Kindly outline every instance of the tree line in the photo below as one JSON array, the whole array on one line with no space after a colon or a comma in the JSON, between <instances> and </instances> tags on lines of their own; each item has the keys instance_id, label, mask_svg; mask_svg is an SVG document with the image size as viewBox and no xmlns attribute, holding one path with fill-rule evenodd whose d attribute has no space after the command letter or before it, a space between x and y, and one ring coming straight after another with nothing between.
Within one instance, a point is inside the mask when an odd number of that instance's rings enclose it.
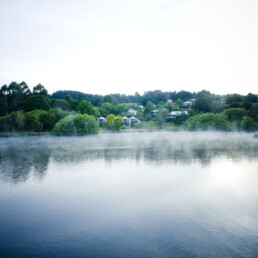
<instances>
[{"instance_id":1,"label":"tree line","mask_svg":"<svg viewBox=\"0 0 258 258\"><path fill-rule=\"evenodd\" d=\"M123 117L129 109L137 110L137 118L143 121L155 121L161 128L164 123L169 122L193 130L200 129L205 130L209 128L223 130L229 130L233 128L249 131L257 130L258 112L258 100L257 95L250 93L246 95L234 94L228 94L223 96L213 94L205 90L198 92L179 91L163 92L159 90L145 92L142 96L137 92L133 95L117 94L101 95L87 94L76 91L58 91L50 95L47 90L43 85L39 84L35 86L31 90L25 82L18 83L14 81L8 85L3 85L0 90L0 132L18 132L25 131L34 132L52 132L58 135L65 135L97 133L99 129L97 118L102 116L108 119L104 127L110 130L120 130L123 126ZM188 114L182 114L171 121L169 118L170 111L188 110ZM157 114L154 118L151 114L152 110L157 110ZM192 104L188 106L183 102L191 100ZM142 125L135 125L139 127Z\"/></svg>"}]
</instances>

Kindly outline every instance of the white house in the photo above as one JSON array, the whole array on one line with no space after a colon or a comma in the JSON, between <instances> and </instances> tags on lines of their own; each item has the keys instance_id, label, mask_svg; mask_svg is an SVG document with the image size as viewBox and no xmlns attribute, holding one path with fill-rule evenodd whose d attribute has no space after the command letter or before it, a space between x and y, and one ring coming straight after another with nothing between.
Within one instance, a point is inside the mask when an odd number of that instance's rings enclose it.
<instances>
[{"instance_id":1,"label":"white house","mask_svg":"<svg viewBox=\"0 0 258 258\"><path fill-rule=\"evenodd\" d=\"M187 115L189 113L186 111L173 111L169 114L169 118L172 119L174 119L176 116L183 115L183 114Z\"/></svg>"},{"instance_id":2,"label":"white house","mask_svg":"<svg viewBox=\"0 0 258 258\"><path fill-rule=\"evenodd\" d=\"M226 99L224 98L220 100L221 105L226 105Z\"/></svg>"},{"instance_id":3,"label":"white house","mask_svg":"<svg viewBox=\"0 0 258 258\"><path fill-rule=\"evenodd\" d=\"M126 125L129 125L129 119L125 116L121 119L123 119L123 123Z\"/></svg>"},{"instance_id":4,"label":"white house","mask_svg":"<svg viewBox=\"0 0 258 258\"><path fill-rule=\"evenodd\" d=\"M159 110L152 110L154 111L150 111L152 112L150 113L152 117L155 117L158 111Z\"/></svg>"},{"instance_id":5,"label":"white house","mask_svg":"<svg viewBox=\"0 0 258 258\"><path fill-rule=\"evenodd\" d=\"M176 104L173 100L169 99L170 100L166 100L168 101L165 103L170 104L173 106L176 106Z\"/></svg>"},{"instance_id":6,"label":"white house","mask_svg":"<svg viewBox=\"0 0 258 258\"><path fill-rule=\"evenodd\" d=\"M192 101L187 101L183 102L184 107L185 106L189 106L192 105Z\"/></svg>"},{"instance_id":7,"label":"white house","mask_svg":"<svg viewBox=\"0 0 258 258\"><path fill-rule=\"evenodd\" d=\"M129 123L132 124L139 122L139 120L137 118L133 117L132 116L129 120Z\"/></svg>"},{"instance_id":8,"label":"white house","mask_svg":"<svg viewBox=\"0 0 258 258\"><path fill-rule=\"evenodd\" d=\"M99 124L103 124L106 123L106 118L102 117L98 118L97 120Z\"/></svg>"},{"instance_id":9,"label":"white house","mask_svg":"<svg viewBox=\"0 0 258 258\"><path fill-rule=\"evenodd\" d=\"M133 109L129 109L126 113L127 116L136 115L137 115L137 111Z\"/></svg>"},{"instance_id":10,"label":"white house","mask_svg":"<svg viewBox=\"0 0 258 258\"><path fill-rule=\"evenodd\" d=\"M123 119L124 124L127 125L132 125L132 124L140 122L141 121L136 118L132 116L131 118L126 118L128 117L124 116Z\"/></svg>"}]
</instances>

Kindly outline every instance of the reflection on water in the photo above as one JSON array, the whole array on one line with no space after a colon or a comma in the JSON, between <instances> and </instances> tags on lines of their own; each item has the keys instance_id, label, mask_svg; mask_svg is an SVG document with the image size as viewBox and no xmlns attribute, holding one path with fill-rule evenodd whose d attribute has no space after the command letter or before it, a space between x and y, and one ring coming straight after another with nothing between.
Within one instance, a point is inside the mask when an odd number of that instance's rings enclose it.
<instances>
[{"instance_id":1,"label":"reflection on water","mask_svg":"<svg viewBox=\"0 0 258 258\"><path fill-rule=\"evenodd\" d=\"M150 162L154 165L159 165L163 163L170 163L184 165L190 165L196 162L205 167L209 165L213 159L220 157L225 157L236 162L245 159L252 161L257 159L258 155L258 141L252 134L216 133L218 134L204 133L166 133L151 133L147 134L139 133L117 134L105 134L96 136L84 137L66 137L62 138L48 137L35 137L11 138L1 139L0 154L0 170L2 177L11 180L13 183L29 179L29 175L33 170L39 178L44 176L47 169L50 158L56 163L87 162L94 160L102 159L106 162L127 159L136 161L143 160L146 162Z\"/></svg>"},{"instance_id":2,"label":"reflection on water","mask_svg":"<svg viewBox=\"0 0 258 258\"><path fill-rule=\"evenodd\" d=\"M258 139L251 134L221 133L182 133L154 132L156 133L137 133L103 134L86 137L21 137L0 139L0 257L84 257L88 256L107 257L258 257L258 224L257 220L258 184Z\"/></svg>"}]
</instances>

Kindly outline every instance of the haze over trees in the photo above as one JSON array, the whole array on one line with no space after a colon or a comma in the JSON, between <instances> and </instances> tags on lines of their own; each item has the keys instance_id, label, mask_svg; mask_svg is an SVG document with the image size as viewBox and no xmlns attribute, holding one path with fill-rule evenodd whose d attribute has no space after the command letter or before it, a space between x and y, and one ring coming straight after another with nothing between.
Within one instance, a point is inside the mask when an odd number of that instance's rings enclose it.
<instances>
[{"instance_id":1,"label":"haze over trees","mask_svg":"<svg viewBox=\"0 0 258 258\"><path fill-rule=\"evenodd\" d=\"M254 131L258 129L258 98L254 93L250 93L245 96L238 94L229 94L222 96L213 94L205 90L198 92L178 91L163 92L159 90L152 91L148 91L141 95L137 92L133 95L118 94L100 95L88 94L76 91L58 91L49 96L47 89L43 85L39 84L32 88L32 91L25 82L12 82L8 85L3 85L0 90L0 132L52 132L57 135L67 134L65 135L97 133L100 128L96 118L103 117L108 121L101 125L102 129L118 131L125 128L123 117L128 115L128 119L134 115L127 111L132 110L136 118L140 123L130 125L131 128L142 128L154 126L158 128L180 128L192 130L235 130ZM171 115L174 111L179 111L175 118Z\"/></svg>"}]
</instances>

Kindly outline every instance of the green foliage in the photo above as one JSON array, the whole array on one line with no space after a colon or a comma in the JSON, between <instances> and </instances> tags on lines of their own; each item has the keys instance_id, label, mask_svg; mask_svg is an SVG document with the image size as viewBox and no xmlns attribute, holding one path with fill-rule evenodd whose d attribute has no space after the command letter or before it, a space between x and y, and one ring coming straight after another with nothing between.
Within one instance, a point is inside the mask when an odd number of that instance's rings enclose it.
<instances>
[{"instance_id":1,"label":"green foliage","mask_svg":"<svg viewBox=\"0 0 258 258\"><path fill-rule=\"evenodd\" d=\"M176 104L179 109L183 107L183 101L179 98L176 102Z\"/></svg>"},{"instance_id":2,"label":"green foliage","mask_svg":"<svg viewBox=\"0 0 258 258\"><path fill-rule=\"evenodd\" d=\"M66 99L64 98L68 95L71 98L78 101L80 99L89 101L95 106L96 106L103 101L103 96L99 95L87 94L77 91L68 90L64 90L62 91L58 91L52 94L51 98L56 99ZM73 110L77 110L71 107L69 107Z\"/></svg>"},{"instance_id":3,"label":"green foliage","mask_svg":"<svg viewBox=\"0 0 258 258\"><path fill-rule=\"evenodd\" d=\"M258 125L257 124L254 120L253 118L246 116L244 116L240 124L240 128L246 131L254 131L258 129Z\"/></svg>"},{"instance_id":4,"label":"green foliage","mask_svg":"<svg viewBox=\"0 0 258 258\"><path fill-rule=\"evenodd\" d=\"M8 85L3 85L0 90L0 117L0 131L20 131L24 130L37 131L47 131L52 130L57 122L70 114L68 110L90 115L97 117L101 116L106 117L113 113L112 120L107 123L107 127L113 130L119 130L121 119L114 116L123 115L130 108L138 111L137 118L145 121L154 120L160 127L166 120L167 112L179 110L183 107L183 102L192 98L196 99L189 113L189 117L194 117L188 120L189 127L210 128L221 128L225 129L230 124L225 122L225 118L234 123L233 125L244 130L254 130L258 120L258 100L257 95L250 93L245 96L238 94L228 94L226 97L227 105L223 106L220 103L220 99L225 96L214 95L209 92L204 90L196 94L184 91L176 92L163 92L159 90L145 92L142 96L137 92L133 95L117 94L111 94L106 96L87 94L74 91L59 91L53 94L50 100L47 94L47 90L40 84L34 87L32 93L25 82L18 83L12 82ZM175 118L173 125L184 123L188 116L183 115ZM177 106L173 108L171 104L164 104L170 99L177 102ZM154 119L149 113L155 109L160 110ZM146 107L144 111L136 104L142 103ZM221 116L212 117L208 112L212 112ZM203 117L200 113L206 113L207 115ZM169 124L167 122L164 128ZM97 108L92 105L98 106ZM24 111L28 113L20 112Z\"/></svg>"},{"instance_id":5,"label":"green foliage","mask_svg":"<svg viewBox=\"0 0 258 258\"><path fill-rule=\"evenodd\" d=\"M0 90L0 115L5 115L12 112L19 110L21 107L25 97L29 94L30 94L30 91L28 87L25 82L19 83L13 82L8 85L10 86L4 85L2 86Z\"/></svg>"},{"instance_id":6,"label":"green foliage","mask_svg":"<svg viewBox=\"0 0 258 258\"><path fill-rule=\"evenodd\" d=\"M119 116L115 118L114 124L114 128L117 132L118 131L120 130L123 123L123 120L121 116Z\"/></svg>"},{"instance_id":7,"label":"green foliage","mask_svg":"<svg viewBox=\"0 0 258 258\"><path fill-rule=\"evenodd\" d=\"M226 100L227 104L231 104L241 102L243 102L243 96L239 94L229 94L227 95L226 96Z\"/></svg>"},{"instance_id":8,"label":"green foliage","mask_svg":"<svg viewBox=\"0 0 258 258\"><path fill-rule=\"evenodd\" d=\"M242 106L240 102L236 103L238 102L235 102L231 104L225 106L226 109L231 108L242 108Z\"/></svg>"},{"instance_id":9,"label":"green foliage","mask_svg":"<svg viewBox=\"0 0 258 258\"><path fill-rule=\"evenodd\" d=\"M249 102L244 102L243 104L242 102L242 106L241 104L242 108L244 108L246 110L250 110L252 108L252 104Z\"/></svg>"},{"instance_id":10,"label":"green foliage","mask_svg":"<svg viewBox=\"0 0 258 258\"><path fill-rule=\"evenodd\" d=\"M8 125L6 121L6 116L1 116L0 119L0 132L7 132L8 130Z\"/></svg>"},{"instance_id":11,"label":"green foliage","mask_svg":"<svg viewBox=\"0 0 258 258\"><path fill-rule=\"evenodd\" d=\"M222 112L224 108L223 107L219 101L212 101L211 106L211 112L217 114L215 113L220 113Z\"/></svg>"},{"instance_id":12,"label":"green foliage","mask_svg":"<svg viewBox=\"0 0 258 258\"><path fill-rule=\"evenodd\" d=\"M54 127L57 122L61 119L70 114L69 111L60 109L61 108L51 108L45 115L41 115L40 120L43 124L43 129L46 131L51 131Z\"/></svg>"},{"instance_id":13,"label":"green foliage","mask_svg":"<svg viewBox=\"0 0 258 258\"><path fill-rule=\"evenodd\" d=\"M258 121L258 103L254 104L252 108L249 110L248 115L249 116L253 118L257 123Z\"/></svg>"},{"instance_id":14,"label":"green foliage","mask_svg":"<svg viewBox=\"0 0 258 258\"><path fill-rule=\"evenodd\" d=\"M119 131L120 130L123 123L123 121L122 117L118 116L120 117L115 117L115 115L114 114L110 114L107 118L106 127L111 130Z\"/></svg>"},{"instance_id":15,"label":"green foliage","mask_svg":"<svg viewBox=\"0 0 258 258\"><path fill-rule=\"evenodd\" d=\"M50 105L49 100L48 98L42 95L31 95L26 98L23 104L23 110L26 112L38 109L39 110L48 110L50 109Z\"/></svg>"},{"instance_id":16,"label":"green foliage","mask_svg":"<svg viewBox=\"0 0 258 258\"><path fill-rule=\"evenodd\" d=\"M154 110L155 109L154 104L150 101L148 101L146 105L145 113L147 113L147 114Z\"/></svg>"},{"instance_id":17,"label":"green foliage","mask_svg":"<svg viewBox=\"0 0 258 258\"><path fill-rule=\"evenodd\" d=\"M171 103L168 103L164 105L164 109L165 107L168 111L169 110L170 113L173 109L173 105L172 107Z\"/></svg>"},{"instance_id":18,"label":"green foliage","mask_svg":"<svg viewBox=\"0 0 258 258\"><path fill-rule=\"evenodd\" d=\"M246 115L246 111L244 109L238 108L230 108L225 110L224 109L223 114L225 114L230 122L241 121L244 116Z\"/></svg>"},{"instance_id":19,"label":"green foliage","mask_svg":"<svg viewBox=\"0 0 258 258\"><path fill-rule=\"evenodd\" d=\"M204 113L206 114L197 115L189 118L187 122L187 127L192 130L200 129L203 130L215 129L222 130L229 130L230 128L230 124L228 121L226 116L222 114Z\"/></svg>"},{"instance_id":20,"label":"green foliage","mask_svg":"<svg viewBox=\"0 0 258 258\"><path fill-rule=\"evenodd\" d=\"M53 108L48 111L40 110L35 110L25 113L19 111L17 112L13 112L4 117L0 117L0 131L3 132L3 131L7 132L22 131L27 130L31 132L33 131L36 132L44 131L48 131L52 130L56 123L58 121L62 118L63 118L69 114L69 113L70 112L55 108Z\"/></svg>"},{"instance_id":21,"label":"green foliage","mask_svg":"<svg viewBox=\"0 0 258 258\"><path fill-rule=\"evenodd\" d=\"M76 111L78 110L79 102L78 100L70 98L69 101L70 109Z\"/></svg>"},{"instance_id":22,"label":"green foliage","mask_svg":"<svg viewBox=\"0 0 258 258\"><path fill-rule=\"evenodd\" d=\"M19 131L23 131L24 129L25 117L23 113L19 111L17 112L16 113L16 122L17 130Z\"/></svg>"},{"instance_id":23,"label":"green foliage","mask_svg":"<svg viewBox=\"0 0 258 258\"><path fill-rule=\"evenodd\" d=\"M182 124L186 122L189 116L185 114L181 114L181 115L176 116L174 120L174 123L177 124Z\"/></svg>"},{"instance_id":24,"label":"green foliage","mask_svg":"<svg viewBox=\"0 0 258 258\"><path fill-rule=\"evenodd\" d=\"M152 116L149 114L148 113L145 117L146 122L147 121L151 121L152 120Z\"/></svg>"},{"instance_id":25,"label":"green foliage","mask_svg":"<svg viewBox=\"0 0 258 258\"><path fill-rule=\"evenodd\" d=\"M190 117L195 116L199 114L199 112L193 109L190 109L188 112L188 116Z\"/></svg>"},{"instance_id":26,"label":"green foliage","mask_svg":"<svg viewBox=\"0 0 258 258\"><path fill-rule=\"evenodd\" d=\"M253 103L258 102L258 98L257 95L250 93L248 94L246 94L248 95L244 97L245 102L249 102Z\"/></svg>"},{"instance_id":27,"label":"green foliage","mask_svg":"<svg viewBox=\"0 0 258 258\"><path fill-rule=\"evenodd\" d=\"M43 130L43 125L40 121L40 113L38 112L33 111L25 113L25 128L27 131L34 132L39 132Z\"/></svg>"},{"instance_id":28,"label":"green foliage","mask_svg":"<svg viewBox=\"0 0 258 258\"><path fill-rule=\"evenodd\" d=\"M52 132L56 135L78 135L93 134L98 133L99 127L99 126L94 116L86 114L77 114L73 115L69 115L57 122Z\"/></svg>"},{"instance_id":29,"label":"green foliage","mask_svg":"<svg viewBox=\"0 0 258 258\"><path fill-rule=\"evenodd\" d=\"M40 95L47 96L48 92L43 85L39 84L34 87L33 88L33 94L38 95Z\"/></svg>"},{"instance_id":30,"label":"green foliage","mask_svg":"<svg viewBox=\"0 0 258 258\"><path fill-rule=\"evenodd\" d=\"M178 92L176 98L178 99L182 99L180 100L185 101L189 99L193 98L193 94L191 92L185 91L183 91L185 90Z\"/></svg>"},{"instance_id":31,"label":"green foliage","mask_svg":"<svg viewBox=\"0 0 258 258\"><path fill-rule=\"evenodd\" d=\"M164 109L160 109L157 113L156 118L156 120L159 126L161 126L167 119L169 115L169 111L167 109L163 108Z\"/></svg>"},{"instance_id":32,"label":"green foliage","mask_svg":"<svg viewBox=\"0 0 258 258\"><path fill-rule=\"evenodd\" d=\"M103 102L113 103L112 102L112 96L110 95L106 95L105 97L104 95Z\"/></svg>"},{"instance_id":33,"label":"green foliage","mask_svg":"<svg viewBox=\"0 0 258 258\"><path fill-rule=\"evenodd\" d=\"M94 107L91 103L91 102L83 100L79 102L78 110L81 114L85 114L92 115L96 117L98 117L100 115L98 110L95 108Z\"/></svg>"},{"instance_id":34,"label":"green foliage","mask_svg":"<svg viewBox=\"0 0 258 258\"><path fill-rule=\"evenodd\" d=\"M98 107L98 110L100 114L100 116L105 117L106 117L110 114L109 113L106 109L100 107L99 109Z\"/></svg>"},{"instance_id":35,"label":"green foliage","mask_svg":"<svg viewBox=\"0 0 258 258\"><path fill-rule=\"evenodd\" d=\"M112 130L113 128L114 130L115 119L115 115L113 114L111 114L107 116L106 126L107 128Z\"/></svg>"},{"instance_id":36,"label":"green foliage","mask_svg":"<svg viewBox=\"0 0 258 258\"><path fill-rule=\"evenodd\" d=\"M0 117L0 131L3 132L9 132L20 131L24 130L24 114L21 112L12 112L12 113L6 116Z\"/></svg>"},{"instance_id":37,"label":"green foliage","mask_svg":"<svg viewBox=\"0 0 258 258\"><path fill-rule=\"evenodd\" d=\"M134 123L136 124L132 124L131 127L135 129L139 129L143 128L143 123Z\"/></svg>"},{"instance_id":38,"label":"green foliage","mask_svg":"<svg viewBox=\"0 0 258 258\"><path fill-rule=\"evenodd\" d=\"M160 101L163 101L165 104L169 98L170 100L171 94L170 92L163 92L160 90L156 90L154 91L149 91L144 93L142 97L141 104L145 106L146 106L147 102L150 101L155 104L157 105Z\"/></svg>"},{"instance_id":39,"label":"green foliage","mask_svg":"<svg viewBox=\"0 0 258 258\"><path fill-rule=\"evenodd\" d=\"M123 103L120 104L119 103L116 107L118 115L119 114L121 114L127 112L129 108L127 104ZM135 109L137 109L138 112L142 111L140 110L139 110L136 106Z\"/></svg>"},{"instance_id":40,"label":"green foliage","mask_svg":"<svg viewBox=\"0 0 258 258\"><path fill-rule=\"evenodd\" d=\"M65 110L70 110L70 105L66 100L60 99L56 99L58 100L55 100L53 105L55 108L59 108Z\"/></svg>"},{"instance_id":41,"label":"green foliage","mask_svg":"<svg viewBox=\"0 0 258 258\"><path fill-rule=\"evenodd\" d=\"M116 116L119 112L119 108L118 110L117 106L115 106L112 104L108 102L106 102L101 105L102 113L103 115L101 116L106 116L110 114L115 114Z\"/></svg>"},{"instance_id":42,"label":"green foliage","mask_svg":"<svg viewBox=\"0 0 258 258\"><path fill-rule=\"evenodd\" d=\"M54 114L57 120L57 121L61 119L70 114L70 112L66 110L63 110L59 108L52 108L47 112L51 114L52 113Z\"/></svg>"},{"instance_id":43,"label":"green foliage","mask_svg":"<svg viewBox=\"0 0 258 258\"><path fill-rule=\"evenodd\" d=\"M113 96L111 95L107 95L105 96L104 96L103 100L104 104L106 102L113 104L111 105L117 105L118 103L117 99Z\"/></svg>"},{"instance_id":44,"label":"green foliage","mask_svg":"<svg viewBox=\"0 0 258 258\"><path fill-rule=\"evenodd\" d=\"M203 113L210 112L211 112L211 101L212 103L211 97L209 92L203 91L199 93L198 92L199 96L196 99L192 106L192 107L200 112L205 112Z\"/></svg>"},{"instance_id":45,"label":"green foliage","mask_svg":"<svg viewBox=\"0 0 258 258\"><path fill-rule=\"evenodd\" d=\"M106 102L102 104L101 107L104 111L105 109L105 113L106 111L109 115L110 113L112 108L112 104L108 102Z\"/></svg>"}]
</instances>

